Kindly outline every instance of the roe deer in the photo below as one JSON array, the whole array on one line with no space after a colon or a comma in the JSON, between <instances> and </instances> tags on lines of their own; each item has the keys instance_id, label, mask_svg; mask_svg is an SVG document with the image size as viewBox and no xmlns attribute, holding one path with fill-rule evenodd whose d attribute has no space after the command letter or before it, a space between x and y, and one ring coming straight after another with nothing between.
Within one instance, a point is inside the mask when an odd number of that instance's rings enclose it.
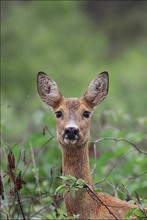
<instances>
[{"instance_id":1,"label":"roe deer","mask_svg":"<svg viewBox=\"0 0 147 220\"><path fill-rule=\"evenodd\" d=\"M84 95L80 98L67 98L63 97L58 88L57 84L43 72L39 72L37 80L38 86L38 92L41 98L45 103L51 107L56 117L57 133L57 137L62 149L62 165L63 175L66 176L71 175L78 179L80 178L86 181L89 186L94 190L94 184L92 180L89 163L88 141L90 134L90 117L95 106L99 104L104 100L108 93L109 81L109 77L107 72L103 72L96 77L89 85L87 90ZM110 195L102 193L97 193L98 196L103 203L95 199L88 193L86 189L82 189L83 191L82 197L77 191L75 198L73 198L68 190L64 192L64 199L68 217L73 217L73 215L80 215L80 219L101 219L99 220L107 219L125 219L125 216L129 209L137 206L129 204L128 203ZM105 207L108 206L109 210ZM106 206L102 205L105 204Z\"/></svg>"}]
</instances>

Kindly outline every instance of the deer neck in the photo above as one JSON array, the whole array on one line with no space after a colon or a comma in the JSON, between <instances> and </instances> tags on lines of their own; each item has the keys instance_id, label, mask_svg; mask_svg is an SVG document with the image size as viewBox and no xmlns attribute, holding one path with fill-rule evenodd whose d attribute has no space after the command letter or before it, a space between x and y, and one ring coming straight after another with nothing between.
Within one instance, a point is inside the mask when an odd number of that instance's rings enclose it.
<instances>
[{"instance_id":1,"label":"deer neck","mask_svg":"<svg viewBox=\"0 0 147 220\"><path fill-rule=\"evenodd\" d=\"M70 175L73 176L78 179L80 178L84 180L91 186L93 186L93 184L90 171L89 160L89 155L88 144L86 143L81 147L74 146L76 147L68 146L66 146L66 149L63 145L62 148L62 165L63 175L66 176Z\"/></svg>"}]
</instances>

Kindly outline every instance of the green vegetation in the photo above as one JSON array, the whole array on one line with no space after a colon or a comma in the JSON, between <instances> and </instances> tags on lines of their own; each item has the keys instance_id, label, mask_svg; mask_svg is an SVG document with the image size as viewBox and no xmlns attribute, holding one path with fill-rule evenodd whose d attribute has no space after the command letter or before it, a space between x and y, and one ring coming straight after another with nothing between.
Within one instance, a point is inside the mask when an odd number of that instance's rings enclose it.
<instances>
[{"instance_id":1,"label":"green vegetation","mask_svg":"<svg viewBox=\"0 0 147 220\"><path fill-rule=\"evenodd\" d=\"M37 94L36 81L37 72L41 70L49 74L58 84L60 89L66 97L75 96L82 96L91 80L102 71L107 70L110 75L110 89L108 98L95 111L92 119L90 149L90 157L91 168L96 167L93 174L97 188L114 195L118 195L123 199L130 199L129 192L136 201L135 191L139 194L139 198L144 200L140 202L146 205L147 191L147 164L146 160L147 142L147 116L146 112L147 106L146 95L147 91L146 86L147 30L146 23L147 17L146 8L147 4L144 0L128 7L126 2L125 10L121 13L117 2L108 11L106 3L102 6L101 11L97 11L100 7L95 5L93 12L86 1L2 1L1 44L1 131L2 172L4 191L4 199L2 203L2 214L4 219L23 219L18 198L20 199L26 219L65 219L64 205L60 194L55 195L56 188L63 183L60 179L61 173L61 153L55 137L55 123L51 112L48 107L43 104ZM11 170L17 180L21 182L19 188L15 191L16 184L10 176L8 165L8 156L11 152L15 159L15 167ZM112 137L118 139L123 138L129 140L139 148L141 152L125 141L104 140L96 144L96 158L94 157L93 144L98 138L105 138Z\"/></svg>"}]
</instances>

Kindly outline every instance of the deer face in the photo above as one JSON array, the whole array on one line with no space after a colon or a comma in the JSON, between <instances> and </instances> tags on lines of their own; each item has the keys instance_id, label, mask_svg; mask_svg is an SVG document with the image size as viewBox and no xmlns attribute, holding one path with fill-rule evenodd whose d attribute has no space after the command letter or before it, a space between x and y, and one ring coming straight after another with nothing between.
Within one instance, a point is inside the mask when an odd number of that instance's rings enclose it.
<instances>
[{"instance_id":1,"label":"deer face","mask_svg":"<svg viewBox=\"0 0 147 220\"><path fill-rule=\"evenodd\" d=\"M80 98L64 98L61 94L55 82L51 79L44 73L40 72L38 75L38 92L42 100L47 104L51 106L56 118L57 132L57 137L62 146L66 146L77 147L84 145L88 141L90 133L90 120L91 114L95 106L101 103L106 96L108 92L108 74L105 72L101 73L97 78L90 83L88 88L85 94Z\"/></svg>"},{"instance_id":2,"label":"deer face","mask_svg":"<svg viewBox=\"0 0 147 220\"><path fill-rule=\"evenodd\" d=\"M68 144L75 146L75 144L79 146L83 145L88 139L89 138L90 122L90 117L92 112L92 108L85 104L83 99L73 98L64 99L62 100L62 104L56 109L54 109L54 112L56 117L57 131L57 135L59 142L63 145L70 145Z\"/></svg>"}]
</instances>

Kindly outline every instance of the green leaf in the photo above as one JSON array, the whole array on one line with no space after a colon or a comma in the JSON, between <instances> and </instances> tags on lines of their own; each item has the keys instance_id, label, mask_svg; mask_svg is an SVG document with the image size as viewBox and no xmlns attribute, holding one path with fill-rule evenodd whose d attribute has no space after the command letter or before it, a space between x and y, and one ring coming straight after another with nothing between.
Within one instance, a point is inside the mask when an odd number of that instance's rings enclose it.
<instances>
[{"instance_id":1,"label":"green leaf","mask_svg":"<svg viewBox=\"0 0 147 220\"><path fill-rule=\"evenodd\" d=\"M70 191L73 199L74 197L75 199L75 195L77 190L76 188L71 188Z\"/></svg>"},{"instance_id":2,"label":"green leaf","mask_svg":"<svg viewBox=\"0 0 147 220\"><path fill-rule=\"evenodd\" d=\"M136 217L137 215L138 220L143 220L147 218L146 211L144 210L145 211L139 210L138 209L135 213Z\"/></svg>"},{"instance_id":3,"label":"green leaf","mask_svg":"<svg viewBox=\"0 0 147 220\"><path fill-rule=\"evenodd\" d=\"M77 188L81 189L85 187L82 185L77 185L76 188Z\"/></svg>"},{"instance_id":4,"label":"green leaf","mask_svg":"<svg viewBox=\"0 0 147 220\"><path fill-rule=\"evenodd\" d=\"M71 182L76 181L76 178L73 176L69 176L71 175L67 176L60 176L61 179L67 182L68 181L73 181Z\"/></svg>"},{"instance_id":5,"label":"green leaf","mask_svg":"<svg viewBox=\"0 0 147 220\"><path fill-rule=\"evenodd\" d=\"M86 184L86 182L82 179L78 179L76 182L77 185L80 186L84 187Z\"/></svg>"},{"instance_id":6,"label":"green leaf","mask_svg":"<svg viewBox=\"0 0 147 220\"><path fill-rule=\"evenodd\" d=\"M132 214L136 211L134 210L138 210L135 208L131 208L126 215L126 220L130 220L132 216Z\"/></svg>"},{"instance_id":7,"label":"green leaf","mask_svg":"<svg viewBox=\"0 0 147 220\"><path fill-rule=\"evenodd\" d=\"M80 215L81 214L73 214L74 219L79 219Z\"/></svg>"},{"instance_id":8,"label":"green leaf","mask_svg":"<svg viewBox=\"0 0 147 220\"><path fill-rule=\"evenodd\" d=\"M140 197L147 198L147 186L142 186L135 189L135 190L139 195Z\"/></svg>"},{"instance_id":9,"label":"green leaf","mask_svg":"<svg viewBox=\"0 0 147 220\"><path fill-rule=\"evenodd\" d=\"M56 194L60 191L60 193L62 193L66 190L67 186L64 184L62 185L61 185L58 187L57 188L55 191L55 195Z\"/></svg>"},{"instance_id":10,"label":"green leaf","mask_svg":"<svg viewBox=\"0 0 147 220\"><path fill-rule=\"evenodd\" d=\"M61 179L65 181L67 181L68 177L66 176L60 176Z\"/></svg>"},{"instance_id":11,"label":"green leaf","mask_svg":"<svg viewBox=\"0 0 147 220\"><path fill-rule=\"evenodd\" d=\"M101 188L98 188L93 191L97 193L102 191Z\"/></svg>"}]
</instances>

